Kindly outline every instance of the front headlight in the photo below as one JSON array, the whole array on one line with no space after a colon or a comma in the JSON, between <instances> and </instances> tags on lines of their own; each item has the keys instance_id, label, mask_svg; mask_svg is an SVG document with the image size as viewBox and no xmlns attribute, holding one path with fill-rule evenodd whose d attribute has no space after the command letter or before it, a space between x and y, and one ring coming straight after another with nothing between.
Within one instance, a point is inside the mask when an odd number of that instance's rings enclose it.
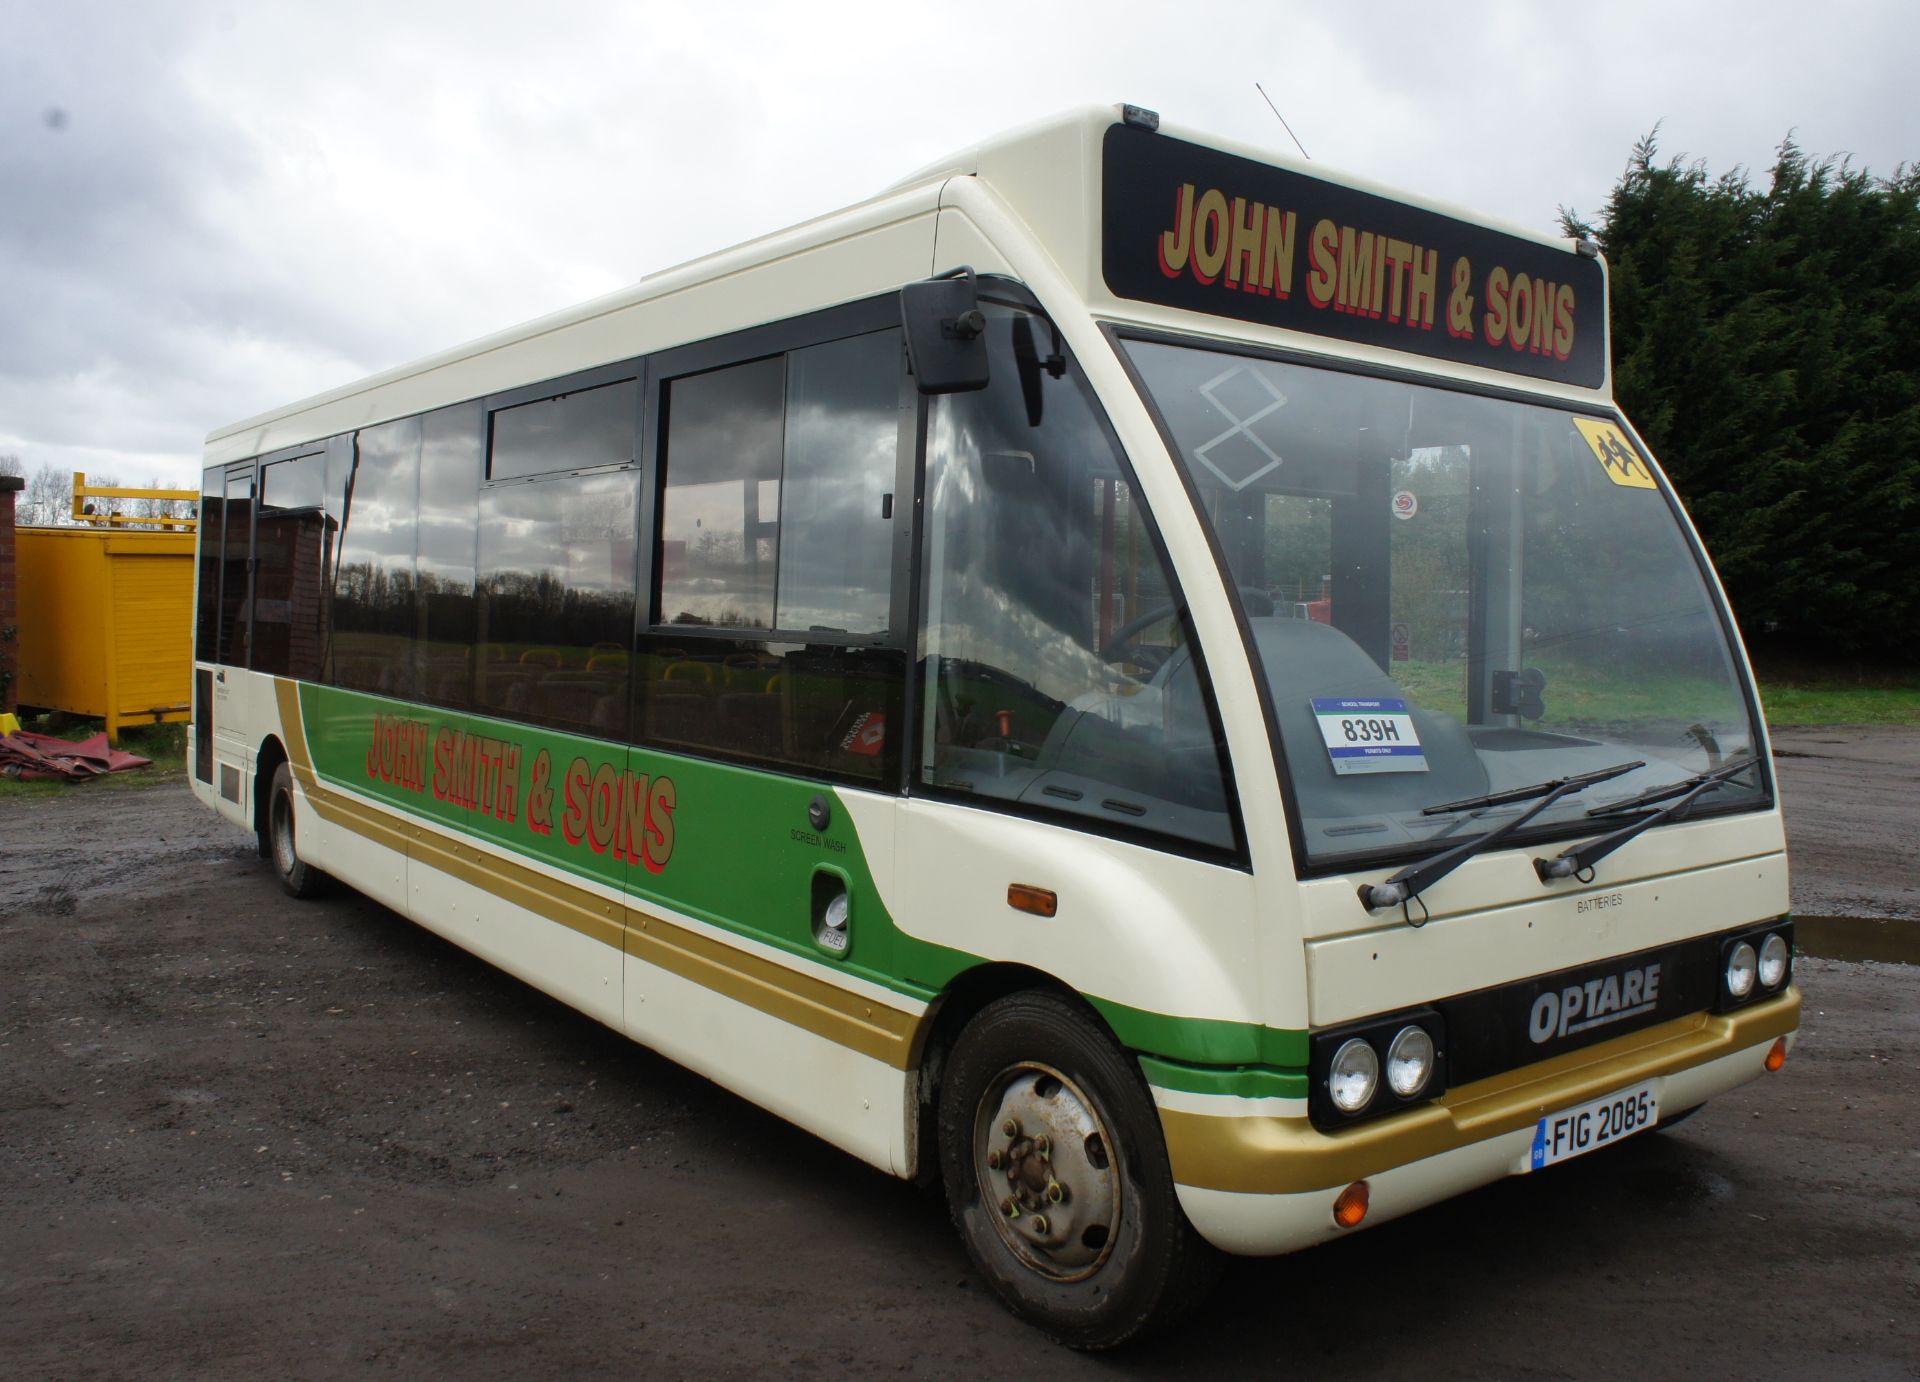
<instances>
[{"instance_id":1,"label":"front headlight","mask_svg":"<svg viewBox=\"0 0 1920 1382\"><path fill-rule=\"evenodd\" d=\"M1394 1094L1404 1099L1414 1098L1425 1088L1433 1072L1435 1047L1430 1035L1421 1027L1409 1024L1397 1033L1388 1049L1386 1065L1387 1082Z\"/></svg>"},{"instance_id":2,"label":"front headlight","mask_svg":"<svg viewBox=\"0 0 1920 1382\"><path fill-rule=\"evenodd\" d=\"M1762 987L1769 990L1779 987L1786 977L1790 953L1788 945L1779 934L1774 933L1767 936L1761 946L1758 961L1758 978Z\"/></svg>"},{"instance_id":3,"label":"front headlight","mask_svg":"<svg viewBox=\"0 0 1920 1382\"><path fill-rule=\"evenodd\" d=\"M1379 1075L1379 1061L1374 1049L1366 1040L1356 1037L1342 1043L1330 1065L1328 1088L1333 1103L1342 1113L1355 1114L1366 1108L1373 1098Z\"/></svg>"},{"instance_id":4,"label":"front headlight","mask_svg":"<svg viewBox=\"0 0 1920 1382\"><path fill-rule=\"evenodd\" d=\"M1728 993L1736 1000L1745 999L1752 991L1756 979L1757 959L1753 946L1743 940L1733 948L1728 957L1724 978Z\"/></svg>"}]
</instances>

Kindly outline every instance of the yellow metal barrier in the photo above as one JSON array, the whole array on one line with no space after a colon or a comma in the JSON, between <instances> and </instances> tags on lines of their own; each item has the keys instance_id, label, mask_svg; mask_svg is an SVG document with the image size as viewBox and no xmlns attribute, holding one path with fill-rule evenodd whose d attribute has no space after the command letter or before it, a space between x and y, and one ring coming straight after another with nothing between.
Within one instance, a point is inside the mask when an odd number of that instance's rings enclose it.
<instances>
[{"instance_id":1,"label":"yellow metal barrier","mask_svg":"<svg viewBox=\"0 0 1920 1382\"><path fill-rule=\"evenodd\" d=\"M128 515L114 512L101 501L116 499L185 503L197 509L201 496L197 490L117 486L88 486L84 472L74 472L71 511L72 521L78 524L114 528L148 527L168 531L192 532L197 526L197 517L184 518Z\"/></svg>"}]
</instances>

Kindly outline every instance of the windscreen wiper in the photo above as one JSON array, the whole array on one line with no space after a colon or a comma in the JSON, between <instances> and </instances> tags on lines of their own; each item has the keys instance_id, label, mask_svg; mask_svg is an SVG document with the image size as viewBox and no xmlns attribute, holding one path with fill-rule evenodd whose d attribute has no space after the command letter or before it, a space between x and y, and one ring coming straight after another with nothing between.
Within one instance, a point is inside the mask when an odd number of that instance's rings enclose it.
<instances>
[{"instance_id":1,"label":"windscreen wiper","mask_svg":"<svg viewBox=\"0 0 1920 1382\"><path fill-rule=\"evenodd\" d=\"M1699 797L1721 786L1737 774L1755 765L1758 759L1752 758L1642 793L1621 802L1604 805L1589 812L1590 817L1625 813L1656 801L1678 799L1620 829L1567 849L1553 859L1537 857L1532 861L1542 883L1572 877L1582 882L1591 881L1593 865L1643 832L1668 820L1681 818Z\"/></svg>"},{"instance_id":2,"label":"windscreen wiper","mask_svg":"<svg viewBox=\"0 0 1920 1382\"><path fill-rule=\"evenodd\" d=\"M1587 814L1594 817L1627 812L1649 804L1685 794L1703 784L1715 784L1728 779L1753 766L1759 759L1751 756L1720 768L1701 773L1680 781L1649 789L1631 797L1615 802L1604 803L1589 810Z\"/></svg>"},{"instance_id":3,"label":"windscreen wiper","mask_svg":"<svg viewBox=\"0 0 1920 1382\"><path fill-rule=\"evenodd\" d=\"M1357 892L1362 905L1369 911L1393 905L1404 905L1476 854L1501 843L1562 798L1645 766L1644 760L1636 760L1600 770L1423 808L1423 816L1489 808L1494 806L1537 799L1535 805L1498 828L1405 868L1379 884L1362 885Z\"/></svg>"}]
</instances>

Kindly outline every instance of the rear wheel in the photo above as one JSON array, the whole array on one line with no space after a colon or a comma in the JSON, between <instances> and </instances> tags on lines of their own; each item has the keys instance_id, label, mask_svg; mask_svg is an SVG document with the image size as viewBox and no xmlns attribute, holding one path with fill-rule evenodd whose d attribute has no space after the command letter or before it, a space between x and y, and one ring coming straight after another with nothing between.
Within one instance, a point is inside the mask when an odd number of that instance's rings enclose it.
<instances>
[{"instance_id":1,"label":"rear wheel","mask_svg":"<svg viewBox=\"0 0 1920 1382\"><path fill-rule=\"evenodd\" d=\"M978 1271L1015 1312L1061 1342L1084 1350L1115 1347L1170 1323L1203 1297L1219 1270L1219 1255L1192 1229L1178 1203L1156 1111L1138 1068L1085 1010L1053 994L1027 991L993 1002L969 1023L954 1046L940 1095L939 1136L943 1177L954 1221Z\"/></svg>"},{"instance_id":2,"label":"rear wheel","mask_svg":"<svg viewBox=\"0 0 1920 1382\"><path fill-rule=\"evenodd\" d=\"M285 891L291 896L304 899L320 895L328 878L325 874L302 860L298 855L292 773L288 764L283 762L276 767L269 791L267 810L267 855Z\"/></svg>"}]
</instances>

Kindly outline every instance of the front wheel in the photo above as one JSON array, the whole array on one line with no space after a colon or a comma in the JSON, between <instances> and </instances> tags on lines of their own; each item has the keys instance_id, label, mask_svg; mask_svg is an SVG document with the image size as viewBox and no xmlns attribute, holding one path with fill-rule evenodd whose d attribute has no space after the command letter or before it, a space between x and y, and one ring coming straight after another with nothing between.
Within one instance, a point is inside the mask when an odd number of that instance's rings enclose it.
<instances>
[{"instance_id":1,"label":"front wheel","mask_svg":"<svg viewBox=\"0 0 1920 1382\"><path fill-rule=\"evenodd\" d=\"M267 817L267 854L284 890L293 897L304 899L315 897L324 890L327 875L299 858L296 840L293 781L290 767L283 761L276 768L269 790Z\"/></svg>"},{"instance_id":2,"label":"front wheel","mask_svg":"<svg viewBox=\"0 0 1920 1382\"><path fill-rule=\"evenodd\" d=\"M954 1221L977 1269L1012 1310L1060 1342L1085 1350L1115 1347L1174 1321L1204 1295L1218 1273L1219 1255L1192 1229L1178 1203L1155 1108L1138 1068L1084 1009L1048 992L1025 992L997 1000L972 1019L955 1044L939 1097L939 1139L943 1178Z\"/></svg>"}]
</instances>

